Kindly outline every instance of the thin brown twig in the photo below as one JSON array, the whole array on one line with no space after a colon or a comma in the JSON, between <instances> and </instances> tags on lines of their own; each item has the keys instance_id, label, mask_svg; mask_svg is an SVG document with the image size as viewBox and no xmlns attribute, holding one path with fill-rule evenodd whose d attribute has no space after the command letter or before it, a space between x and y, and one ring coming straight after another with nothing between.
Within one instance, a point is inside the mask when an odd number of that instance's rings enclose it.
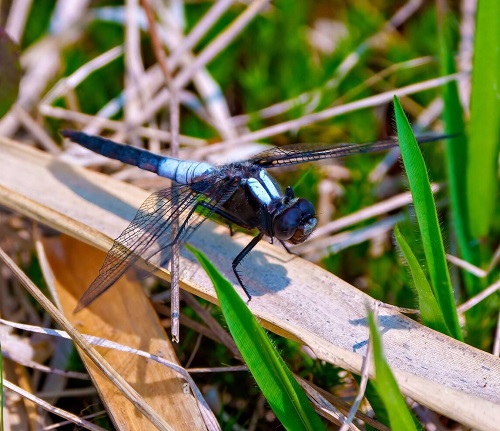
<instances>
[{"instance_id":1,"label":"thin brown twig","mask_svg":"<svg viewBox=\"0 0 500 431\"><path fill-rule=\"evenodd\" d=\"M341 425L345 419L345 415L331 403L315 388L304 379L296 375L294 376L302 388L313 405L316 412L323 417L336 425ZM349 430L352 431L361 431L350 423Z\"/></svg>"},{"instance_id":2,"label":"thin brown twig","mask_svg":"<svg viewBox=\"0 0 500 431\"><path fill-rule=\"evenodd\" d=\"M472 61L474 50L474 35L476 22L477 4L477 0L462 0L461 2L460 37L458 58L459 70L463 71L472 69ZM467 116L469 115L471 86L471 82L467 80L459 82L460 100Z\"/></svg>"},{"instance_id":3,"label":"thin brown twig","mask_svg":"<svg viewBox=\"0 0 500 431\"><path fill-rule=\"evenodd\" d=\"M16 385L4 379L3 383L6 388L14 392L31 401L49 412L64 418L80 426L84 427L93 431L105 431L105 429L86 420L82 419L75 415L57 407L53 406L42 399L28 392Z\"/></svg>"},{"instance_id":4,"label":"thin brown twig","mask_svg":"<svg viewBox=\"0 0 500 431\"><path fill-rule=\"evenodd\" d=\"M44 426L43 431L48 431L60 428L60 427L65 426L71 424L71 421L62 421L62 422L51 424L53 425ZM102 416L102 417L106 416L107 412L104 410L102 410L97 412L80 417L82 418L80 419L85 420L94 419Z\"/></svg>"},{"instance_id":5,"label":"thin brown twig","mask_svg":"<svg viewBox=\"0 0 500 431\"><path fill-rule=\"evenodd\" d=\"M471 274L479 278L483 278L487 276L488 272L474 265L455 256L450 254L446 254L447 261L453 264L458 267L467 271Z\"/></svg>"},{"instance_id":6,"label":"thin brown twig","mask_svg":"<svg viewBox=\"0 0 500 431\"><path fill-rule=\"evenodd\" d=\"M248 372L249 371L248 366L244 365L238 365L236 366L215 367L197 368L186 368L186 371L191 374L194 373L209 373L230 372L237 372L244 371Z\"/></svg>"},{"instance_id":7,"label":"thin brown twig","mask_svg":"<svg viewBox=\"0 0 500 431\"><path fill-rule=\"evenodd\" d=\"M38 371L43 372L49 374L54 374L68 378L83 380L90 380L88 374L80 372L72 371L67 371L50 367L28 359L20 358L10 354L9 351L2 350L2 355L6 358L23 366Z\"/></svg>"},{"instance_id":8,"label":"thin brown twig","mask_svg":"<svg viewBox=\"0 0 500 431\"><path fill-rule=\"evenodd\" d=\"M179 125L180 119L178 94L172 78L172 75L167 65L167 59L156 30L156 26L152 9L148 0L141 0L144 9L147 17L152 46L170 92L169 104L170 108L171 145L170 149L172 157L178 157L179 139ZM178 243L174 242L172 248L172 255L170 264L171 268L171 337L174 342L179 342L179 309L180 295L179 291L180 287L179 260L180 247ZM179 224L178 219L173 222L171 234L172 238L176 238L179 228Z\"/></svg>"},{"instance_id":9,"label":"thin brown twig","mask_svg":"<svg viewBox=\"0 0 500 431\"><path fill-rule=\"evenodd\" d=\"M175 67L178 65L182 57L190 51L201 39L220 17L234 2L234 0L219 0L213 4L213 5L199 21L186 37L183 42L178 48L174 50L169 60L171 64Z\"/></svg>"},{"instance_id":10,"label":"thin brown twig","mask_svg":"<svg viewBox=\"0 0 500 431\"><path fill-rule=\"evenodd\" d=\"M346 401L331 394L331 393L309 381L305 382L305 383L313 388L322 396L332 405L337 408L344 413L348 413L351 407ZM388 427L374 419L365 414L357 410L356 417L372 427L381 431L390 431Z\"/></svg>"},{"instance_id":11,"label":"thin brown twig","mask_svg":"<svg viewBox=\"0 0 500 431\"><path fill-rule=\"evenodd\" d=\"M372 360L371 355L372 357L373 342L372 337L369 337L366 353L363 359L361 370L361 380L359 384L358 392L347 417L345 421L339 431L346 431L354 418L364 397L366 390L368 382ZM375 301L372 310L376 324L378 325L378 321L379 307L381 303L379 301Z\"/></svg>"},{"instance_id":12,"label":"thin brown twig","mask_svg":"<svg viewBox=\"0 0 500 431\"><path fill-rule=\"evenodd\" d=\"M10 3L12 3L5 26L5 30L10 37L18 43L21 41L25 30L26 30L26 23L27 23L30 10L30 6L31 0L26 1L15 1Z\"/></svg>"},{"instance_id":13,"label":"thin brown twig","mask_svg":"<svg viewBox=\"0 0 500 431\"><path fill-rule=\"evenodd\" d=\"M141 0L142 5L147 17L148 22L148 26L151 39L152 46L159 65L162 72L164 76L166 82L169 83L172 81L172 76L169 69L167 65L167 59L158 35L156 28L154 15L149 0Z\"/></svg>"},{"instance_id":14,"label":"thin brown twig","mask_svg":"<svg viewBox=\"0 0 500 431\"><path fill-rule=\"evenodd\" d=\"M480 302L500 289L500 279L495 282L488 287L462 304L457 308L457 312L461 315L476 305Z\"/></svg>"}]
</instances>

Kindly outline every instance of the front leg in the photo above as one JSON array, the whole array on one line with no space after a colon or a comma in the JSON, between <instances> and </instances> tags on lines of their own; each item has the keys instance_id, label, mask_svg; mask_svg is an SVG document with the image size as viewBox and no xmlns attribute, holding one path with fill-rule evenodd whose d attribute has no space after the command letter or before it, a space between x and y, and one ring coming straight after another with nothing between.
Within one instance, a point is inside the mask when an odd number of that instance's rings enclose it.
<instances>
[{"instance_id":1,"label":"front leg","mask_svg":"<svg viewBox=\"0 0 500 431\"><path fill-rule=\"evenodd\" d=\"M237 256L232 263L232 268L235 275L240 285L248 298L247 304L251 300L251 296L248 291L243 282L237 270L237 267L242 261L245 257L257 244L263 237L265 233L261 232L254 238L252 240Z\"/></svg>"},{"instance_id":2,"label":"front leg","mask_svg":"<svg viewBox=\"0 0 500 431\"><path fill-rule=\"evenodd\" d=\"M295 253L289 249L285 242L281 240L278 241L281 243L281 244L289 254L296 256L299 254Z\"/></svg>"}]
</instances>

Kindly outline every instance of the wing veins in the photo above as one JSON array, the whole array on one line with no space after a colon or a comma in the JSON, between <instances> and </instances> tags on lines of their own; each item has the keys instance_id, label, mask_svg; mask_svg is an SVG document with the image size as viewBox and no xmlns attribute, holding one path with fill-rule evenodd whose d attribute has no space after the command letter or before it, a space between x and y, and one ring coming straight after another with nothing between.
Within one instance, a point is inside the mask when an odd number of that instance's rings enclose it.
<instances>
[{"instance_id":1,"label":"wing veins","mask_svg":"<svg viewBox=\"0 0 500 431\"><path fill-rule=\"evenodd\" d=\"M188 233L191 234L209 215L207 210L203 214L191 213L191 209L199 199L206 199L215 207L228 193L229 181L220 178L213 183L205 185L198 184L198 191L190 185L178 185L152 194L146 199L137 212L133 220L114 242L112 247L108 253L98 275L80 299L76 311L80 310L89 304L108 289L115 282L133 265L149 251L163 237L167 236L174 220L178 220L181 225L185 224L185 229L180 229L174 241L182 241ZM150 257L154 256L173 243L171 242L158 248ZM192 221L188 220L194 215L195 227L191 229ZM158 202L162 203L158 208Z\"/></svg>"},{"instance_id":2,"label":"wing veins","mask_svg":"<svg viewBox=\"0 0 500 431\"><path fill-rule=\"evenodd\" d=\"M276 147L265 151L253 157L249 161L262 167L268 168L322 160L327 159L338 158L350 155L357 154L380 151L399 146L396 138L388 138L380 141L361 144L354 144L342 143L317 145L309 144L293 144L281 147Z\"/></svg>"}]
</instances>

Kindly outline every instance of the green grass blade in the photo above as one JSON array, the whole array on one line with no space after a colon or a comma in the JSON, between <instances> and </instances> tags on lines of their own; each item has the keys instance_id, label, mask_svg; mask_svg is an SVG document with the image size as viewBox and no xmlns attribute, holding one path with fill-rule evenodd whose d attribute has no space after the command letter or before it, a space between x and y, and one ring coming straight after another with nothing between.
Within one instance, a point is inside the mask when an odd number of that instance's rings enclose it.
<instances>
[{"instance_id":1,"label":"green grass blade","mask_svg":"<svg viewBox=\"0 0 500 431\"><path fill-rule=\"evenodd\" d=\"M410 269L418 297L419 307L421 315L422 321L429 327L447 335L451 335L449 330L446 325L444 317L423 270L420 266L418 260L415 256L411 248L400 231L397 225L394 230L395 238Z\"/></svg>"},{"instance_id":2,"label":"green grass blade","mask_svg":"<svg viewBox=\"0 0 500 431\"><path fill-rule=\"evenodd\" d=\"M500 147L500 31L499 21L500 13L500 2L496 0L479 0L478 5L472 75L470 124L470 150L468 155L467 174L467 193L469 216L472 235L476 238L484 237L488 235L493 218L497 214L498 170L498 155Z\"/></svg>"},{"instance_id":3,"label":"green grass blade","mask_svg":"<svg viewBox=\"0 0 500 431\"><path fill-rule=\"evenodd\" d=\"M307 397L269 340L264 331L229 282L225 279L202 253L192 247L186 246L193 253L210 277L216 290L219 301L229 329L241 353L253 376L272 409L285 428L289 430L320 430L325 428L314 411Z\"/></svg>"},{"instance_id":4,"label":"green grass blade","mask_svg":"<svg viewBox=\"0 0 500 431\"><path fill-rule=\"evenodd\" d=\"M421 153L409 123L396 95L394 101L395 116L402 157L408 179L421 236L428 270L435 296L445 318L446 324L454 338L462 340L461 330L459 325L451 282L446 260L443 242L434 201L426 167Z\"/></svg>"},{"instance_id":5,"label":"green grass blade","mask_svg":"<svg viewBox=\"0 0 500 431\"><path fill-rule=\"evenodd\" d=\"M382 343L375 321L373 314L369 313L370 336L373 343L373 352L375 371L375 376L373 383L377 391L385 406L389 419L391 430L398 431L417 431L417 427L400 391L396 381L384 357Z\"/></svg>"},{"instance_id":6,"label":"green grass blade","mask_svg":"<svg viewBox=\"0 0 500 431\"><path fill-rule=\"evenodd\" d=\"M455 234L461 258L481 268L481 251L479 247L480 242L471 235L471 231L469 218L476 209L469 208L471 203L468 199L468 178L471 174L467 168L469 162L468 153L478 152L473 147L469 147L462 103L459 96L458 83L454 80L443 85L443 99L444 103L443 116L445 130L447 134L458 133L455 138L447 140L446 155L448 178L448 187L451 207L450 222L451 227L450 238ZM438 21L441 68L443 76L456 73L454 50L452 43L454 27L453 22L453 14L445 8L438 8ZM489 339L489 331L485 329L483 322L491 312L488 308L488 303L483 301L467 313L467 339L478 347L485 347L482 340ZM467 296L471 297L477 294L486 287L486 281L473 276L469 271L462 271ZM478 181L474 179L474 185Z\"/></svg>"},{"instance_id":7,"label":"green grass blade","mask_svg":"<svg viewBox=\"0 0 500 431\"><path fill-rule=\"evenodd\" d=\"M476 265L480 265L479 251L475 242L471 238L468 218L469 214L466 190L468 173L464 169L468 162L468 153L466 129L462 104L459 96L458 85L456 81L450 81L443 86L443 99L444 103L443 116L446 134L456 134L455 138L446 140L446 155L450 200L452 212L452 222L462 256L467 261ZM443 76L456 73L455 61L451 41L451 17L448 11L442 10L439 25L439 34L441 69ZM465 271L468 291L472 295L478 292L474 288L474 281Z\"/></svg>"}]
</instances>

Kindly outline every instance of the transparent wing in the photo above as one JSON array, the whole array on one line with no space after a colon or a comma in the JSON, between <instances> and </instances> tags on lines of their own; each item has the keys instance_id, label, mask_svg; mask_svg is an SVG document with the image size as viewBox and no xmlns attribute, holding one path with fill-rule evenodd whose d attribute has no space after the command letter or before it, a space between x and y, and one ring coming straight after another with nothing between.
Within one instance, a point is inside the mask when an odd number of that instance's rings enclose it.
<instances>
[{"instance_id":1,"label":"transparent wing","mask_svg":"<svg viewBox=\"0 0 500 431\"><path fill-rule=\"evenodd\" d=\"M249 162L265 168L276 167L321 160L325 159L338 158L350 155L364 153L380 151L398 146L398 140L395 138L388 138L375 142L356 144L339 143L333 144L295 144L272 148L261 153L248 160ZM439 135L424 135L417 138L418 142L421 143L442 139L447 136Z\"/></svg>"},{"instance_id":2,"label":"transparent wing","mask_svg":"<svg viewBox=\"0 0 500 431\"><path fill-rule=\"evenodd\" d=\"M189 185L177 185L150 195L141 206L132 222L119 236L108 253L97 277L79 300L76 311L86 307L109 288L141 257L149 262L164 264L170 260L172 252L172 245L186 240L189 235L194 232L201 223L213 213L213 208L223 204L232 194L236 188L233 180L214 177ZM177 219L179 227L176 236L172 239L172 229Z\"/></svg>"}]
</instances>

